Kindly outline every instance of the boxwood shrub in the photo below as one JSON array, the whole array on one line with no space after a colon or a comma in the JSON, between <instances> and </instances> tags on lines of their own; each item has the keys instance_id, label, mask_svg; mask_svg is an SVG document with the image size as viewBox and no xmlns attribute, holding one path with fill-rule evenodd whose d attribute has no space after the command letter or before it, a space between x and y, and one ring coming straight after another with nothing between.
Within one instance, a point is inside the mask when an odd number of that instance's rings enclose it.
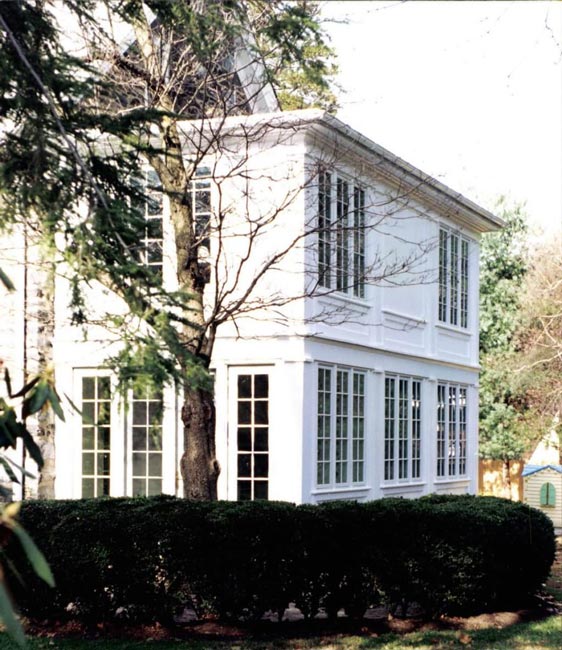
<instances>
[{"instance_id":1,"label":"boxwood shrub","mask_svg":"<svg viewBox=\"0 0 562 650\"><path fill-rule=\"evenodd\" d=\"M56 589L50 589L35 577L15 542L7 549L10 565L19 569L11 572L11 588L22 612L31 617L58 620L71 616L90 623L121 617L125 619L168 622L187 605L200 615L211 614L227 619L258 619L267 611L282 613L291 601L308 617L315 615L321 606L333 618L341 608L351 617L362 616L367 607L383 602L398 610L416 602L428 615L473 613L524 605L546 580L554 557L555 543L552 523L543 513L520 503L489 497L457 496L430 496L418 500L386 499L365 503L335 502L317 506L270 502L229 502L203 503L163 496L152 498L25 502L20 520L45 553L56 579Z\"/></svg>"}]
</instances>

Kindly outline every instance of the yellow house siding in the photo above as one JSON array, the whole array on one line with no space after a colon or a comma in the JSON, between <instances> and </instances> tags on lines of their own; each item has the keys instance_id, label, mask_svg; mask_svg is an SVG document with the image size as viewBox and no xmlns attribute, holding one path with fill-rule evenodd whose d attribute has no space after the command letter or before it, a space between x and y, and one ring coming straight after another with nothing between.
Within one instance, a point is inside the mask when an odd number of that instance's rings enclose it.
<instances>
[{"instance_id":1,"label":"yellow house siding","mask_svg":"<svg viewBox=\"0 0 562 650\"><path fill-rule=\"evenodd\" d=\"M551 518L556 527L562 527L562 474L552 469L545 469L536 472L528 476L524 477L524 501L531 506L541 510ZM554 487L556 491L556 503L554 507L543 507L540 503L540 493L542 485L547 482L551 483Z\"/></svg>"}]
</instances>

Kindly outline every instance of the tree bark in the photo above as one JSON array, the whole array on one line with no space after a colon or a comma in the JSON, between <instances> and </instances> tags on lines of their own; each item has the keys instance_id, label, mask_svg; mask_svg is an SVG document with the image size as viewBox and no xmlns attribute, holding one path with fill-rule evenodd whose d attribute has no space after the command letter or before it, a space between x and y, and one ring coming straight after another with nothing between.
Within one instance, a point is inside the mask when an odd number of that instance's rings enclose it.
<instances>
[{"instance_id":1,"label":"tree bark","mask_svg":"<svg viewBox=\"0 0 562 650\"><path fill-rule=\"evenodd\" d=\"M184 451L181 461L181 471L184 484L184 497L196 500L217 500L217 482L220 471L220 467L216 458L215 439L215 407L213 394L201 388L192 388L187 385L184 391L184 402L181 414L184 427Z\"/></svg>"},{"instance_id":2,"label":"tree bark","mask_svg":"<svg viewBox=\"0 0 562 650\"><path fill-rule=\"evenodd\" d=\"M54 287L54 271L48 264L48 268L41 269L39 284L37 291L37 319L38 323L37 340L38 370L42 372L49 368L54 372L53 359L53 346L55 322ZM51 409L41 409L37 414L37 441L42 453L44 464L39 473L37 495L39 499L55 499L55 429L54 416Z\"/></svg>"}]
</instances>

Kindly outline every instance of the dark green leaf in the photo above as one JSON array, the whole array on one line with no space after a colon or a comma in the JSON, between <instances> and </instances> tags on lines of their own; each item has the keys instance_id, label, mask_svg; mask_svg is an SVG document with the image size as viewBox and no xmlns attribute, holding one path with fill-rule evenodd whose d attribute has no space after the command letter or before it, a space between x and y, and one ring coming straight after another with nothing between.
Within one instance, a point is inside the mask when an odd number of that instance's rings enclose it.
<instances>
[{"instance_id":1,"label":"dark green leaf","mask_svg":"<svg viewBox=\"0 0 562 650\"><path fill-rule=\"evenodd\" d=\"M41 409L49 398L50 385L44 380L40 380L37 385L29 397L24 401L22 409L22 416L25 420L26 417L35 413Z\"/></svg>"},{"instance_id":2,"label":"dark green leaf","mask_svg":"<svg viewBox=\"0 0 562 650\"><path fill-rule=\"evenodd\" d=\"M22 436L24 444L31 457L37 464L39 468L42 468L44 463L41 452L30 433L22 426Z\"/></svg>"},{"instance_id":3,"label":"dark green leaf","mask_svg":"<svg viewBox=\"0 0 562 650\"><path fill-rule=\"evenodd\" d=\"M3 456L0 456L0 465L3 467L7 474L10 480L14 482L19 483L19 481L17 477L9 463Z\"/></svg>"},{"instance_id":4,"label":"dark green leaf","mask_svg":"<svg viewBox=\"0 0 562 650\"><path fill-rule=\"evenodd\" d=\"M15 615L14 610L5 586L3 582L0 581L0 617L2 620L10 637L21 647L25 647L26 643L24 633L21 625Z\"/></svg>"},{"instance_id":5,"label":"dark green leaf","mask_svg":"<svg viewBox=\"0 0 562 650\"><path fill-rule=\"evenodd\" d=\"M15 287L11 280L5 272L0 267L0 281L4 286L10 292L15 290Z\"/></svg>"},{"instance_id":6,"label":"dark green leaf","mask_svg":"<svg viewBox=\"0 0 562 650\"><path fill-rule=\"evenodd\" d=\"M20 397L24 395L32 388L37 384L40 379L39 375L35 377L29 382L22 387L17 393L13 394L10 393L10 398L15 398Z\"/></svg>"},{"instance_id":7,"label":"dark green leaf","mask_svg":"<svg viewBox=\"0 0 562 650\"><path fill-rule=\"evenodd\" d=\"M65 420L64 414L61 406L59 397L55 390L52 386L49 386L48 400L52 407L56 415L64 422Z\"/></svg>"}]
</instances>

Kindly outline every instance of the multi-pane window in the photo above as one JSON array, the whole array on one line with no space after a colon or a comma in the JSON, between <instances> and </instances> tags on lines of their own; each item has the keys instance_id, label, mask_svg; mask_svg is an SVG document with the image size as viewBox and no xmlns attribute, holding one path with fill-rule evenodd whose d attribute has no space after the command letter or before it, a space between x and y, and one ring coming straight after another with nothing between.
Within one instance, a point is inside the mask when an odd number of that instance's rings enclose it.
<instances>
[{"instance_id":1,"label":"multi-pane window","mask_svg":"<svg viewBox=\"0 0 562 650\"><path fill-rule=\"evenodd\" d=\"M419 479L421 475L421 381L410 377L394 376L386 376L385 381L384 438L384 481L400 480L402 481Z\"/></svg>"},{"instance_id":2,"label":"multi-pane window","mask_svg":"<svg viewBox=\"0 0 562 650\"><path fill-rule=\"evenodd\" d=\"M111 395L110 378L106 376L82 377L81 394L82 432L82 497L89 497L108 496L110 492L110 468L111 430Z\"/></svg>"},{"instance_id":3,"label":"multi-pane window","mask_svg":"<svg viewBox=\"0 0 562 650\"><path fill-rule=\"evenodd\" d=\"M162 493L162 434L163 402L161 393L145 388L136 388L132 391L130 407L132 422L132 439L131 443L132 463L132 496L145 496L158 494Z\"/></svg>"},{"instance_id":4,"label":"multi-pane window","mask_svg":"<svg viewBox=\"0 0 562 650\"><path fill-rule=\"evenodd\" d=\"M320 287L333 288L338 292L352 295L361 298L365 297L366 248L365 191L333 173L321 171L318 178L318 279Z\"/></svg>"},{"instance_id":5,"label":"multi-pane window","mask_svg":"<svg viewBox=\"0 0 562 650\"><path fill-rule=\"evenodd\" d=\"M194 176L190 183L190 200L191 214L194 222L195 242L197 246L202 246L209 250L210 246L211 201L211 170L206 167L196 168Z\"/></svg>"},{"instance_id":6,"label":"multi-pane window","mask_svg":"<svg viewBox=\"0 0 562 650\"><path fill-rule=\"evenodd\" d=\"M468 264L469 248L469 241L456 234L440 228L439 240L438 317L439 321L464 328L468 327L468 306L469 272Z\"/></svg>"},{"instance_id":7,"label":"multi-pane window","mask_svg":"<svg viewBox=\"0 0 562 650\"><path fill-rule=\"evenodd\" d=\"M465 476L467 471L467 388L456 384L439 383L437 387L437 476L443 478Z\"/></svg>"},{"instance_id":8,"label":"multi-pane window","mask_svg":"<svg viewBox=\"0 0 562 650\"><path fill-rule=\"evenodd\" d=\"M319 367L318 372L317 464L317 482L318 486L357 484L364 483L365 476L365 374L359 370L337 367Z\"/></svg>"},{"instance_id":9,"label":"multi-pane window","mask_svg":"<svg viewBox=\"0 0 562 650\"><path fill-rule=\"evenodd\" d=\"M144 227L141 233L139 251L140 262L146 266L160 278L162 274L163 258L163 201L159 178L154 170L149 169L144 171L144 179L146 200L144 204L144 214L145 220Z\"/></svg>"},{"instance_id":10,"label":"multi-pane window","mask_svg":"<svg viewBox=\"0 0 562 650\"><path fill-rule=\"evenodd\" d=\"M319 174L318 201L318 277L319 285L327 288L331 288L331 175L322 170Z\"/></svg>"},{"instance_id":11,"label":"multi-pane window","mask_svg":"<svg viewBox=\"0 0 562 650\"><path fill-rule=\"evenodd\" d=\"M269 452L269 375L264 373L255 374L239 374L237 380L237 500L268 500Z\"/></svg>"}]
</instances>

